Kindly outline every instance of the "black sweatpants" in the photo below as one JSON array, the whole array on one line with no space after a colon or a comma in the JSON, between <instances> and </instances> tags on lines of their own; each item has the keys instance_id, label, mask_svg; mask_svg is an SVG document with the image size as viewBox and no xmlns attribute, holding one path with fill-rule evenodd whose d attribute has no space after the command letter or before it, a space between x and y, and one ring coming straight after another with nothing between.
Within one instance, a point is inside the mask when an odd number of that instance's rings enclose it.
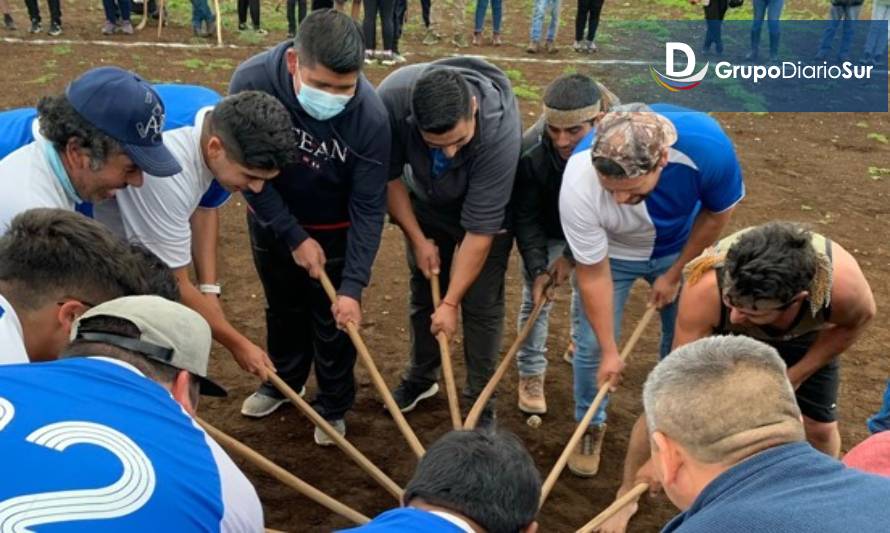
<instances>
[{"instance_id":1,"label":"black sweatpants","mask_svg":"<svg viewBox=\"0 0 890 533\"><path fill-rule=\"evenodd\" d=\"M347 334L337 328L331 310L331 303L319 282L309 277L308 272L294 262L290 251L283 241L276 239L271 229L263 229L252 215L248 213L248 226L255 266L263 286L266 300L267 342L268 353L282 379L297 392L304 385L314 362L319 391L313 403L316 410L328 420L340 419L352 407L355 397L354 367L356 352ZM341 283L348 231L344 230L309 232L322 247L327 259L325 270L336 288ZM276 397L282 397L272 384L264 383L259 392Z\"/></svg>"},{"instance_id":2,"label":"black sweatpants","mask_svg":"<svg viewBox=\"0 0 890 533\"><path fill-rule=\"evenodd\" d=\"M575 40L580 41L585 40L584 33L585 26L588 28L586 40L592 42L594 41L604 0L578 0L575 30Z\"/></svg>"},{"instance_id":3,"label":"black sweatpants","mask_svg":"<svg viewBox=\"0 0 890 533\"><path fill-rule=\"evenodd\" d=\"M237 6L238 10L238 18L239 24L246 24L248 9L249 7L251 22L254 28L260 27L260 0L238 0Z\"/></svg>"},{"instance_id":4,"label":"black sweatpants","mask_svg":"<svg viewBox=\"0 0 890 533\"><path fill-rule=\"evenodd\" d=\"M407 0L394 0L393 19L393 50L395 53L399 53L399 43L402 35L407 9Z\"/></svg>"},{"instance_id":5,"label":"black sweatpants","mask_svg":"<svg viewBox=\"0 0 890 533\"><path fill-rule=\"evenodd\" d=\"M51 21L61 25L61 0L46 0L50 11ZM26 7L31 21L34 22L41 22L40 10L39 9L38 0L25 0Z\"/></svg>"},{"instance_id":6,"label":"black sweatpants","mask_svg":"<svg viewBox=\"0 0 890 533\"><path fill-rule=\"evenodd\" d=\"M393 44L394 0L363 0L364 12L363 27L365 46L366 50L375 50L376 46L376 20L379 14L382 29L384 50L393 50Z\"/></svg>"},{"instance_id":7,"label":"black sweatpants","mask_svg":"<svg viewBox=\"0 0 890 533\"><path fill-rule=\"evenodd\" d=\"M298 21L301 25L307 14L307 5L306 0L287 0L286 11L289 32L295 33ZM298 6L298 17L294 15Z\"/></svg>"},{"instance_id":8,"label":"black sweatpants","mask_svg":"<svg viewBox=\"0 0 890 533\"><path fill-rule=\"evenodd\" d=\"M464 406L468 408L487 383L494 370L502 345L505 311L505 275L512 246L512 234L495 235L490 252L478 277L467 292L461 303L464 357L467 370L467 383L463 390ZM410 363L405 375L406 381L429 386L439 378L440 356L437 341L430 331L433 306L430 283L417 266L412 247L407 245L407 256L410 272L410 318L411 344ZM458 222L453 224L431 223L418 216L420 225L426 237L435 241L440 253L440 281L443 298L447 292L452 261L456 248L465 235ZM419 214L432 208L415 204L414 211Z\"/></svg>"}]
</instances>

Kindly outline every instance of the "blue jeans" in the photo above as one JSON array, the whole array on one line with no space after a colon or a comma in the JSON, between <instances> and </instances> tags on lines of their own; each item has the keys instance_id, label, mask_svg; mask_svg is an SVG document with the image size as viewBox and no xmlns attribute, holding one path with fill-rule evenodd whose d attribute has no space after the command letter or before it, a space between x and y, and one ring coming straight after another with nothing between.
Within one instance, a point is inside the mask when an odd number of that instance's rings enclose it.
<instances>
[{"instance_id":1,"label":"blue jeans","mask_svg":"<svg viewBox=\"0 0 890 533\"><path fill-rule=\"evenodd\" d=\"M818 54L823 57L829 55L836 32L839 26L843 24L840 47L838 53L838 58L843 58L847 56L853 35L853 21L858 20L861 6L848 6L832 5L830 11L830 19L823 33Z\"/></svg>"},{"instance_id":2,"label":"blue jeans","mask_svg":"<svg viewBox=\"0 0 890 533\"><path fill-rule=\"evenodd\" d=\"M530 40L534 42L540 41L542 29L548 10L550 14L550 23L548 27L546 40L553 42L555 39L559 24L560 0L534 0L534 4L531 22L530 36Z\"/></svg>"},{"instance_id":3,"label":"blue jeans","mask_svg":"<svg viewBox=\"0 0 890 533\"><path fill-rule=\"evenodd\" d=\"M770 39L770 56L775 57L778 51L780 32L779 20L783 6L785 0L753 0L753 22L751 32L751 49L754 56L757 56L759 47L761 32L764 16L768 17L768 28Z\"/></svg>"},{"instance_id":4,"label":"blue jeans","mask_svg":"<svg viewBox=\"0 0 890 533\"><path fill-rule=\"evenodd\" d=\"M483 30L485 15L490 1L492 9L493 31L495 33L500 33L502 18L502 4L503 0L477 0L475 15L475 32L480 34Z\"/></svg>"},{"instance_id":5,"label":"blue jeans","mask_svg":"<svg viewBox=\"0 0 890 533\"><path fill-rule=\"evenodd\" d=\"M575 308L583 309L580 292L576 289L573 299L573 338L575 349L573 361L575 412L575 420L580 422L597 393L597 382L596 378L600 360L600 348L595 334L588 320L577 319L586 315L582 312L574 312ZM651 284L674 264L680 253L645 261L634 261L609 259L613 286L614 332L616 340L620 338L623 310L632 286L637 279L641 278ZM676 301L660 310L661 320L661 339L659 353L660 358L665 357L671 350L677 310ZM591 425L600 425L606 421L607 396L592 419Z\"/></svg>"},{"instance_id":6,"label":"blue jeans","mask_svg":"<svg viewBox=\"0 0 890 533\"><path fill-rule=\"evenodd\" d=\"M208 0L191 0L192 8L192 26L196 29L201 29L201 24L206 21L208 25L212 24L215 20L215 17L209 6ZM207 28L211 30L213 28Z\"/></svg>"},{"instance_id":7,"label":"blue jeans","mask_svg":"<svg viewBox=\"0 0 890 533\"><path fill-rule=\"evenodd\" d=\"M879 5L875 4L872 11L870 29L866 42L864 52L866 59L886 56L887 50L887 40L888 34L884 30L886 26L890 25L890 5Z\"/></svg>"},{"instance_id":8,"label":"blue jeans","mask_svg":"<svg viewBox=\"0 0 890 533\"><path fill-rule=\"evenodd\" d=\"M552 301L543 307L528 336L521 346L517 354L517 364L520 377L524 377L543 374L547 370L546 348L549 325L549 314L552 307ZM518 331L523 328L532 312L534 305L532 293L533 280L529 278L525 268L523 268L523 282L522 300L518 316ZM565 241L559 240L548 240L548 262L551 263L556 259L561 256L566 245ZM584 311L572 305L573 323L575 313ZM582 315L580 319L586 322L586 318ZM575 291L573 286L573 297Z\"/></svg>"},{"instance_id":9,"label":"blue jeans","mask_svg":"<svg viewBox=\"0 0 890 533\"><path fill-rule=\"evenodd\" d=\"M867 426L871 433L876 433L881 431L890 430L890 381L889 379L884 393L882 407L877 413L868 419Z\"/></svg>"}]
</instances>

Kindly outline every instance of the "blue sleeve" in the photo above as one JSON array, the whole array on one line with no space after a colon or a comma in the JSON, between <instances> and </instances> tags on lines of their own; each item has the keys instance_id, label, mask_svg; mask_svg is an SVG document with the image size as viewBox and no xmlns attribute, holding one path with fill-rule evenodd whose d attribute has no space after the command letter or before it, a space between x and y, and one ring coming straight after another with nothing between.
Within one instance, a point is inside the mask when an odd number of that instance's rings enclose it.
<instances>
[{"instance_id":1,"label":"blue sleeve","mask_svg":"<svg viewBox=\"0 0 890 533\"><path fill-rule=\"evenodd\" d=\"M158 84L154 86L165 106L166 117L164 127L164 131L176 129L181 127L193 125L195 116L201 108L215 105L221 98L219 94L208 88L200 86L177 84Z\"/></svg>"},{"instance_id":2,"label":"blue sleeve","mask_svg":"<svg viewBox=\"0 0 890 533\"><path fill-rule=\"evenodd\" d=\"M30 143L34 140L32 133L32 124L37 114L35 108L21 108L0 112L0 160L17 149Z\"/></svg>"},{"instance_id":3,"label":"blue sleeve","mask_svg":"<svg viewBox=\"0 0 890 533\"><path fill-rule=\"evenodd\" d=\"M712 151L712 156L702 161L698 161L700 174L700 184L699 188L703 208L713 213L719 213L731 208L745 196L745 189L740 165L737 159L735 151L730 141L726 138L726 145Z\"/></svg>"},{"instance_id":4,"label":"blue sleeve","mask_svg":"<svg viewBox=\"0 0 890 533\"><path fill-rule=\"evenodd\" d=\"M220 207L227 202L231 195L231 194L220 185L216 179L214 179L209 187L202 197L199 203L199 207L215 209Z\"/></svg>"}]
</instances>

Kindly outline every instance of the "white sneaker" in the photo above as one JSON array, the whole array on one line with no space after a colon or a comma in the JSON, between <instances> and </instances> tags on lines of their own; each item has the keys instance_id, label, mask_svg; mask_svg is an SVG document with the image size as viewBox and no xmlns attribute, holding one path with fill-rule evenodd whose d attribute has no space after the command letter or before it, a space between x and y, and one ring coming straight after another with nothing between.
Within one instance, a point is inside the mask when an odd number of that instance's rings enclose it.
<instances>
[{"instance_id":1,"label":"white sneaker","mask_svg":"<svg viewBox=\"0 0 890 533\"><path fill-rule=\"evenodd\" d=\"M271 414L284 404L291 401L286 398L279 398L260 393L261 392L255 392L243 401L241 412L242 415L253 418L262 418ZM303 386L298 394L302 397L305 395L305 386Z\"/></svg>"},{"instance_id":2,"label":"white sneaker","mask_svg":"<svg viewBox=\"0 0 890 533\"><path fill-rule=\"evenodd\" d=\"M322 446L332 446L336 444L334 440L329 437L319 426L316 426L314 432L314 440L317 445ZM337 419L339 420L328 421L331 426L335 429L338 434L345 437L346 431L345 419Z\"/></svg>"}]
</instances>

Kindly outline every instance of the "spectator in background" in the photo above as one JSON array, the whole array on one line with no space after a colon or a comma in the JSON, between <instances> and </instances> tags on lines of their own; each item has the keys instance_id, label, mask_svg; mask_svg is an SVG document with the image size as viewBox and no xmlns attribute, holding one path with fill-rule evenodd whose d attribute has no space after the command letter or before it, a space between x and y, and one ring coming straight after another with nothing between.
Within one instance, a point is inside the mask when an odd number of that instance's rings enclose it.
<instances>
[{"instance_id":1,"label":"spectator in background","mask_svg":"<svg viewBox=\"0 0 890 533\"><path fill-rule=\"evenodd\" d=\"M875 433L890 430L890 381L889 379L884 393L882 406L878 413L869 418L867 422L867 427L871 433Z\"/></svg>"},{"instance_id":2,"label":"spectator in background","mask_svg":"<svg viewBox=\"0 0 890 533\"><path fill-rule=\"evenodd\" d=\"M246 23L248 11L249 10L253 30L260 35L265 35L269 32L261 27L260 22L260 0L238 0L237 4L238 12L238 31L246 31L247 27Z\"/></svg>"},{"instance_id":3,"label":"spectator in background","mask_svg":"<svg viewBox=\"0 0 890 533\"><path fill-rule=\"evenodd\" d=\"M360 16L361 10L362 5L361 0L352 0L351 12L350 15L354 20L358 21ZM336 8L337 10L345 13L347 0L336 0Z\"/></svg>"},{"instance_id":4,"label":"spectator in background","mask_svg":"<svg viewBox=\"0 0 890 533\"><path fill-rule=\"evenodd\" d=\"M101 31L102 35L110 35L116 33L121 33L131 35L135 32L130 19L131 5L130 0L103 0L103 7L106 19Z\"/></svg>"},{"instance_id":5,"label":"spectator in background","mask_svg":"<svg viewBox=\"0 0 890 533\"><path fill-rule=\"evenodd\" d=\"M759 58L759 48L762 26L764 18L768 18L769 42L769 58L770 62L774 62L778 60L778 49L780 38L780 28L779 21L785 0L753 0L753 22L751 30L751 50L745 59L751 62L756 62Z\"/></svg>"},{"instance_id":6,"label":"spectator in background","mask_svg":"<svg viewBox=\"0 0 890 533\"><path fill-rule=\"evenodd\" d=\"M886 64L887 56L888 33L887 29L890 24L890 0L874 0L871 18L870 30L866 40L863 58L861 62L866 65Z\"/></svg>"},{"instance_id":7,"label":"spectator in background","mask_svg":"<svg viewBox=\"0 0 890 533\"><path fill-rule=\"evenodd\" d=\"M215 29L214 25L216 21L216 16L211 10L207 0L191 0L192 8L192 23L194 35L198 37L211 37L215 35Z\"/></svg>"},{"instance_id":8,"label":"spectator in background","mask_svg":"<svg viewBox=\"0 0 890 533\"><path fill-rule=\"evenodd\" d=\"M4 27L6 30L13 31L17 29L15 23L11 14L11 10L9 6L8 0L0 0L0 10L3 14L4 22Z\"/></svg>"},{"instance_id":9,"label":"spectator in background","mask_svg":"<svg viewBox=\"0 0 890 533\"><path fill-rule=\"evenodd\" d=\"M605 0L578 0L578 3L575 28L575 41L573 45L574 51L580 53L592 53L598 51L594 42L602 8ZM584 38L584 34L585 26L587 26L587 39Z\"/></svg>"},{"instance_id":10,"label":"spectator in background","mask_svg":"<svg viewBox=\"0 0 890 533\"><path fill-rule=\"evenodd\" d=\"M306 0L287 0L286 13L288 25L288 31L287 36L291 39L295 37L298 25L302 23L307 14L307 5ZM297 8L298 6L298 17L294 15Z\"/></svg>"},{"instance_id":11,"label":"spectator in background","mask_svg":"<svg viewBox=\"0 0 890 533\"><path fill-rule=\"evenodd\" d=\"M472 43L475 47L482 44L482 34L484 27L485 16L490 1L492 11L493 34L492 41L493 46L498 46L502 44L500 35L500 31L502 20L502 6L503 0L477 0L475 14L475 25Z\"/></svg>"},{"instance_id":12,"label":"spectator in background","mask_svg":"<svg viewBox=\"0 0 890 533\"><path fill-rule=\"evenodd\" d=\"M838 62L844 61L848 55L853 35L853 22L858 20L860 11L864 0L831 0L830 18L824 31L816 58L819 61L827 59L831 52L832 45L838 26L842 26L842 35L837 57Z\"/></svg>"},{"instance_id":13,"label":"spectator in background","mask_svg":"<svg viewBox=\"0 0 890 533\"><path fill-rule=\"evenodd\" d=\"M62 31L61 20L61 0L46 0L50 10L51 22L50 27L47 33L51 36L56 36L61 35ZM33 34L40 33L42 30L40 10L39 11L38 0L25 0L25 2L31 22L31 26L29 32Z\"/></svg>"},{"instance_id":14,"label":"spectator in background","mask_svg":"<svg viewBox=\"0 0 890 533\"><path fill-rule=\"evenodd\" d=\"M728 7L728 0L690 0L690 4L696 5L700 3L703 7L706 24L706 34L704 43L701 51L709 54L712 44L717 55L723 54L722 28L723 20Z\"/></svg>"},{"instance_id":15,"label":"spectator in background","mask_svg":"<svg viewBox=\"0 0 890 533\"><path fill-rule=\"evenodd\" d=\"M394 31L394 0L364 0L363 32L365 51L365 63L371 64L375 59L379 59L382 65L391 65L395 64L393 49ZM376 20L379 15L381 24L383 51L379 53L376 50Z\"/></svg>"},{"instance_id":16,"label":"spectator in background","mask_svg":"<svg viewBox=\"0 0 890 533\"><path fill-rule=\"evenodd\" d=\"M553 44L555 39L559 24L559 13L561 0L535 0L534 3L531 24L529 45L527 51L530 53L536 53L539 47L541 37L542 29L547 12L550 12L550 23L548 27L546 41L546 50L550 53L554 53L558 51Z\"/></svg>"},{"instance_id":17,"label":"spectator in background","mask_svg":"<svg viewBox=\"0 0 890 533\"><path fill-rule=\"evenodd\" d=\"M434 31L431 19L431 0L421 0L421 9L422 19L424 24L425 32L422 42L425 45L432 45L436 44L440 41L441 37Z\"/></svg>"},{"instance_id":18,"label":"spectator in background","mask_svg":"<svg viewBox=\"0 0 890 533\"><path fill-rule=\"evenodd\" d=\"M393 53L395 62L400 63L406 62L406 59L400 54L399 43L402 35L407 9L407 0L395 0L393 14Z\"/></svg>"}]
</instances>

